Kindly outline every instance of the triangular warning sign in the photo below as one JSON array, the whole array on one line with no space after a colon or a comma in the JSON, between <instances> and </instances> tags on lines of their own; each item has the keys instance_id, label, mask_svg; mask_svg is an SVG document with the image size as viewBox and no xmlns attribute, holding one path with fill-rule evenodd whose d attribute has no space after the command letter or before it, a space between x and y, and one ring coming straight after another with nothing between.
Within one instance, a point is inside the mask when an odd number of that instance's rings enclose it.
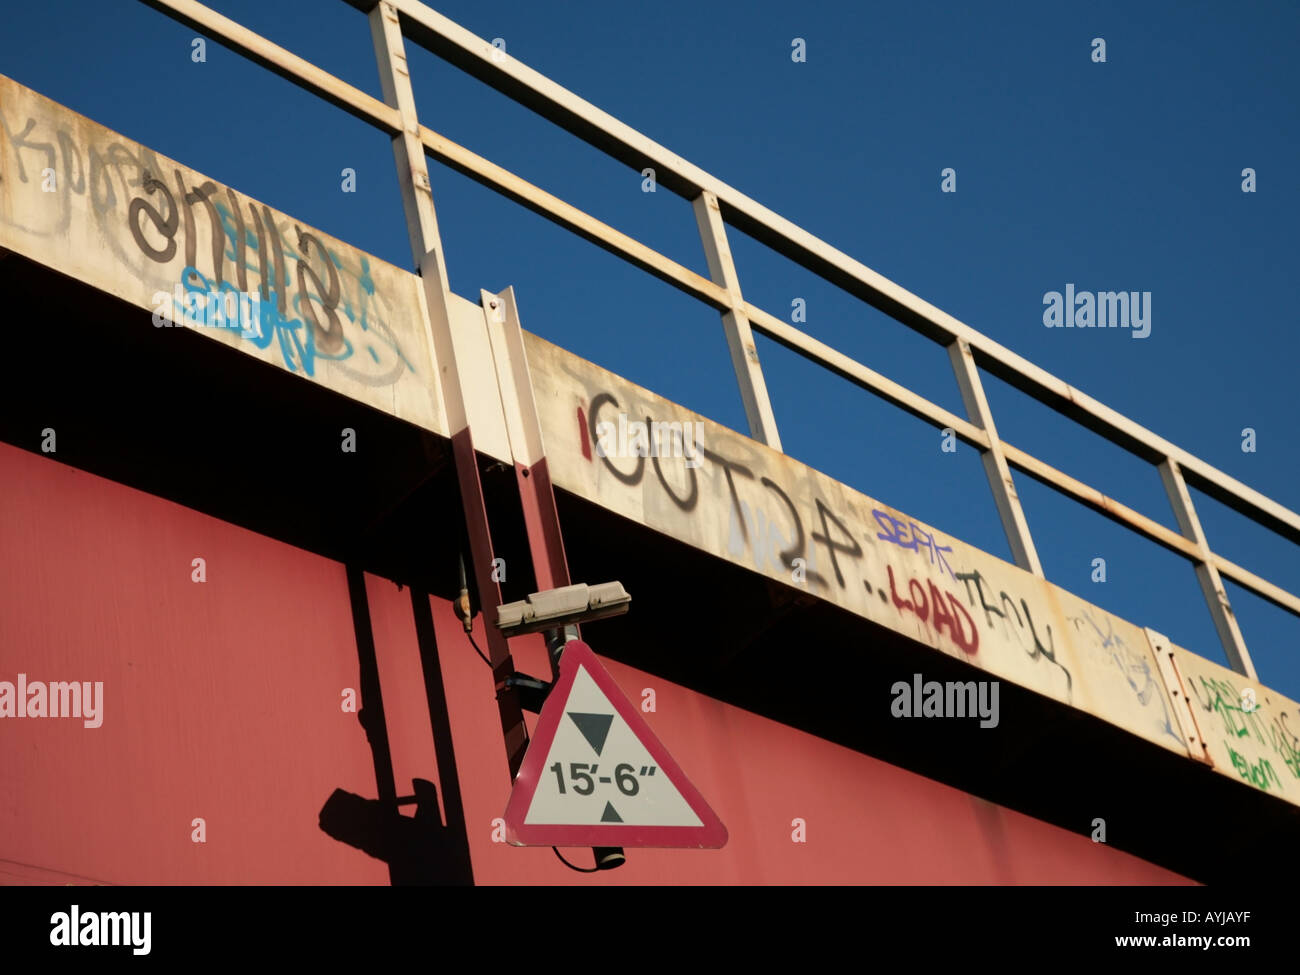
<instances>
[{"instance_id":1,"label":"triangular warning sign","mask_svg":"<svg viewBox=\"0 0 1300 975\"><path fill-rule=\"evenodd\" d=\"M613 720L613 714L591 714L569 711L567 715L578 727L597 754L600 754Z\"/></svg>"},{"instance_id":2,"label":"triangular warning sign","mask_svg":"<svg viewBox=\"0 0 1300 975\"><path fill-rule=\"evenodd\" d=\"M727 830L585 643L573 640L564 647L558 682L548 696L505 811L506 837L514 845L720 848L727 842Z\"/></svg>"}]
</instances>

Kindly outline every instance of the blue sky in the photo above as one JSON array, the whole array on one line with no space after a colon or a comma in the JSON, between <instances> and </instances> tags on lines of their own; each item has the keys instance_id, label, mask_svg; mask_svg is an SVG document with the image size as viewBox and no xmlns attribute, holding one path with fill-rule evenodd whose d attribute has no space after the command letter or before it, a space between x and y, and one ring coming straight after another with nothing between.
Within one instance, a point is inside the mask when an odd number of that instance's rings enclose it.
<instances>
[{"instance_id":1,"label":"blue sky","mask_svg":"<svg viewBox=\"0 0 1300 975\"><path fill-rule=\"evenodd\" d=\"M1294 170L1300 154L1300 6L1279 3L803 4L765 0L614 5L588 0L558 4L456 0L435 8L635 128L997 341L1290 508L1300 508L1294 423L1300 196ZM7 7L0 37L0 71L109 127L397 265L412 266L388 138L212 42L202 65L191 61L193 32L133 0L49 0ZM467 297L513 284L528 329L735 429L746 429L717 313L453 172L430 164L452 288ZM759 350L786 452L993 554L1010 557L975 449L942 454L938 431L760 337ZM641 193L641 177L407 42L421 122L705 274L691 206L669 192ZM1048 579L1205 655L1224 660L1190 564L1019 474L1016 480ZM956 412L963 411L945 351L732 230L732 244L746 298L785 319L796 296L807 301L807 332ZM1003 438L1173 528L1174 522L1156 470L986 375L985 382ZM379 98L380 92L366 18L339 0L213 0L211 6ZM1300 698L1300 621L1228 582L1235 610L1264 683ZM1216 550L1288 589L1300 592L1297 547L1193 491L1204 526ZM1070 284L1080 291L1151 291L1151 331L1045 329L1042 296ZM357 170L357 193L340 192L342 168ZM1106 558L1107 582L1091 582L1092 559ZM943 168L955 169L957 193L940 192ZM1241 192L1245 167L1256 170L1257 193ZM807 62L791 61L794 37L806 40ZM1256 430L1257 451L1241 451L1244 427ZM1106 40L1106 63L1092 62L1094 37Z\"/></svg>"}]
</instances>

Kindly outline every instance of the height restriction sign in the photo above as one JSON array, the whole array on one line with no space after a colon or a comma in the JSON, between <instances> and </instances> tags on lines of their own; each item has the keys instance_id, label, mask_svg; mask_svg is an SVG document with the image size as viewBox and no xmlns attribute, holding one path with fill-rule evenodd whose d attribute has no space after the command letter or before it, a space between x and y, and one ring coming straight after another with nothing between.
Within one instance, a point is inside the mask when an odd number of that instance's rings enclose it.
<instances>
[{"instance_id":1,"label":"height restriction sign","mask_svg":"<svg viewBox=\"0 0 1300 975\"><path fill-rule=\"evenodd\" d=\"M560 677L544 703L536 730L511 793L504 817L508 842L520 846L667 847L722 848L728 837L724 826L585 643L576 640L566 644L560 663Z\"/></svg>"}]
</instances>

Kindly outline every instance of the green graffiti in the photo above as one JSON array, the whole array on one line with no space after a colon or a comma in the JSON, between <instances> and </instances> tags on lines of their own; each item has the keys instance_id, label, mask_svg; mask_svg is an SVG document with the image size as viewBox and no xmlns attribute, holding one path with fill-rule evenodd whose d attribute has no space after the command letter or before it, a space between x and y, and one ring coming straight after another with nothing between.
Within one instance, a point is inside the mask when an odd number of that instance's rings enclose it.
<instances>
[{"instance_id":1,"label":"green graffiti","mask_svg":"<svg viewBox=\"0 0 1300 975\"><path fill-rule=\"evenodd\" d=\"M1300 746L1300 741L1293 735L1289 735L1284 728L1281 720L1275 718L1270 728L1271 734L1271 743L1274 750L1282 759L1294 778L1300 778Z\"/></svg>"},{"instance_id":2,"label":"green graffiti","mask_svg":"<svg viewBox=\"0 0 1300 975\"><path fill-rule=\"evenodd\" d=\"M1240 695L1231 682L1200 676L1201 691L1205 694L1203 701L1193 682L1192 690L1202 708L1206 711L1213 711L1218 714L1224 725L1224 732L1238 738L1247 737L1253 733L1261 745L1267 742L1260 729L1259 708L1248 711L1243 709Z\"/></svg>"},{"instance_id":3,"label":"green graffiti","mask_svg":"<svg viewBox=\"0 0 1300 975\"><path fill-rule=\"evenodd\" d=\"M1281 782L1269 761L1261 758L1258 762L1251 764L1245 756L1231 748L1229 744L1225 742L1231 760L1239 775L1244 779L1259 788L1266 791L1270 788L1270 781L1281 788Z\"/></svg>"}]
</instances>

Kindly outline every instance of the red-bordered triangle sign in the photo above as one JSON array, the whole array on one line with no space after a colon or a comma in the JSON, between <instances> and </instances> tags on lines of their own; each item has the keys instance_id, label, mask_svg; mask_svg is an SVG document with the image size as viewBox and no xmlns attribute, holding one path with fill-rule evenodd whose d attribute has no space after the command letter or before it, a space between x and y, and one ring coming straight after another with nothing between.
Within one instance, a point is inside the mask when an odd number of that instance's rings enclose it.
<instances>
[{"instance_id":1,"label":"red-bordered triangle sign","mask_svg":"<svg viewBox=\"0 0 1300 975\"><path fill-rule=\"evenodd\" d=\"M536 730L510 796L504 817L508 842L517 845L721 848L729 838L724 826L585 643L573 640L564 647L558 680L544 703Z\"/></svg>"}]
</instances>

